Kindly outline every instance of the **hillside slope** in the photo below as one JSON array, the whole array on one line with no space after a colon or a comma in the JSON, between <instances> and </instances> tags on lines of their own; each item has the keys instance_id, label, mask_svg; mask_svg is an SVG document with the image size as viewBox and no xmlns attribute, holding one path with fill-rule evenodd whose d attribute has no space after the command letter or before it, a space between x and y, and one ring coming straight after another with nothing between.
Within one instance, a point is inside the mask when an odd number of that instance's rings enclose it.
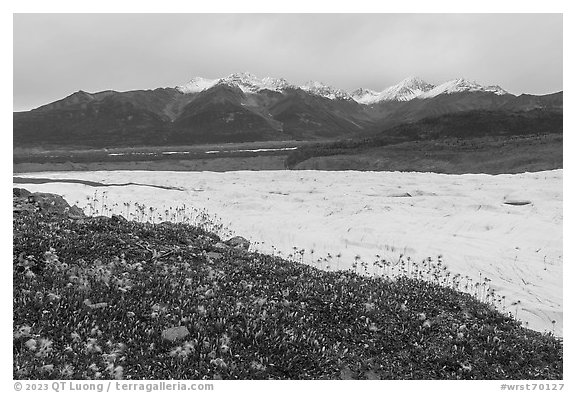
<instances>
[{"instance_id":1,"label":"hillside slope","mask_svg":"<svg viewBox=\"0 0 576 393\"><path fill-rule=\"evenodd\" d=\"M222 242L216 234L184 224L142 224L115 217L82 218L36 206L23 191L15 191L14 204L19 207L13 222L14 338L14 379L353 379L562 379L563 342L551 336L522 328L519 323L473 298L438 284L401 277L392 280L380 277L364 277L351 272L327 272L296 262L251 252ZM219 229L205 221L204 228Z\"/></svg>"},{"instance_id":2,"label":"hillside slope","mask_svg":"<svg viewBox=\"0 0 576 393\"><path fill-rule=\"evenodd\" d=\"M535 153L534 160L544 158L547 163L562 163L563 113L552 110L534 109L520 112L497 111L472 111L441 115L403 124L373 133L369 136L360 136L335 142L324 143L298 148L287 157L286 164L288 168L309 169L327 169L398 170L437 171L433 164L427 168L420 165L406 166L407 160L422 160L442 158L458 162L463 160L474 166L475 162L479 167L471 172L481 172L480 168L485 161L481 156L467 153L485 152L490 160L497 158L514 160L519 152L500 150L505 146L514 146L515 141ZM517 171L521 167L513 168L509 165L503 165L498 173L512 173L508 170ZM453 171L448 169L447 173L464 173L469 166ZM383 160L374 160L378 155L392 165L379 165ZM555 146L553 151L548 149L549 141ZM315 157L314 163L301 164ZM546 164L544 169L557 169ZM396 155L394 151L400 152L406 156ZM544 145L538 147L538 141L542 141ZM392 157L397 157L395 164ZM340 157L327 159L336 156Z\"/></svg>"}]
</instances>

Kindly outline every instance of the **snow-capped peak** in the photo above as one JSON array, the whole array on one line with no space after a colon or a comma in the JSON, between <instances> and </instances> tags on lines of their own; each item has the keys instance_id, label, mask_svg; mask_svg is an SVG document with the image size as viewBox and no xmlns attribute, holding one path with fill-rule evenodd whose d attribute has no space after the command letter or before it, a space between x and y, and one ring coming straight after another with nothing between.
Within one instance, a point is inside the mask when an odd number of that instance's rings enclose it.
<instances>
[{"instance_id":1,"label":"snow-capped peak","mask_svg":"<svg viewBox=\"0 0 576 393\"><path fill-rule=\"evenodd\" d=\"M247 92L257 91L257 87L261 81L257 77L252 74L247 72L241 73L234 73L226 77L222 78L217 82L220 84L227 84L233 86L239 87L242 91Z\"/></svg>"},{"instance_id":2,"label":"snow-capped peak","mask_svg":"<svg viewBox=\"0 0 576 393\"><path fill-rule=\"evenodd\" d=\"M327 85L321 82L315 81L310 81L299 87L302 88L301 89L310 93L330 99L338 99L349 100L353 98L350 95L344 91Z\"/></svg>"},{"instance_id":3,"label":"snow-capped peak","mask_svg":"<svg viewBox=\"0 0 576 393\"><path fill-rule=\"evenodd\" d=\"M283 90L294 86L288 83L285 79L266 77L261 79L252 74L247 72L235 73L220 79L207 79L199 77L192 78L189 82L182 86L178 86L177 89L186 94L193 93L197 93L208 89L218 84L224 84L240 88L245 93L255 93L264 89L281 92Z\"/></svg>"},{"instance_id":4,"label":"snow-capped peak","mask_svg":"<svg viewBox=\"0 0 576 393\"><path fill-rule=\"evenodd\" d=\"M185 94L197 93L205 90L210 88L218 83L219 79L208 79L200 77L193 77L190 81L185 84L181 86L177 86L176 89Z\"/></svg>"},{"instance_id":5,"label":"snow-capped peak","mask_svg":"<svg viewBox=\"0 0 576 393\"><path fill-rule=\"evenodd\" d=\"M394 85L379 92L369 89L358 89L349 94L344 91L317 81L310 81L299 87L304 91L330 99L353 100L362 104L372 104L383 101L408 101L416 98L421 99L432 98L442 94L450 94L462 92L488 92L499 95L510 94L497 85L483 86L475 82L461 78L448 81L436 86L426 82L418 77L409 77ZM296 87L282 78L265 77L261 79L250 73L244 72L242 73L235 73L220 79L210 79L199 77L195 77L185 84L176 88L183 93L188 94L202 92L220 83L239 88L245 93L256 93L262 90L268 90L282 92L287 89Z\"/></svg>"},{"instance_id":6,"label":"snow-capped peak","mask_svg":"<svg viewBox=\"0 0 576 393\"><path fill-rule=\"evenodd\" d=\"M370 89L360 88L355 90L350 94L350 95L353 99L359 103L365 104L369 104L375 102L375 100L379 93Z\"/></svg>"},{"instance_id":7,"label":"snow-capped peak","mask_svg":"<svg viewBox=\"0 0 576 393\"><path fill-rule=\"evenodd\" d=\"M262 79L262 87L269 90L277 91L281 91L290 88L295 88L295 86L291 84L283 78L278 78L266 77Z\"/></svg>"},{"instance_id":8,"label":"snow-capped peak","mask_svg":"<svg viewBox=\"0 0 576 393\"><path fill-rule=\"evenodd\" d=\"M434 88L434 85L426 82L418 77L410 77L403 80L399 83L388 88L379 93L378 97L378 101L409 101L429 91Z\"/></svg>"},{"instance_id":9,"label":"snow-capped peak","mask_svg":"<svg viewBox=\"0 0 576 393\"><path fill-rule=\"evenodd\" d=\"M489 86L485 86L484 89L485 91L494 93L495 94L500 95L511 94L500 87L501 86L495 85L491 85Z\"/></svg>"},{"instance_id":10,"label":"snow-capped peak","mask_svg":"<svg viewBox=\"0 0 576 393\"><path fill-rule=\"evenodd\" d=\"M462 78L446 81L425 93L420 95L418 98L432 98L442 94L450 94L464 92L490 92L499 95L509 94L507 92L498 86L483 86L474 81L469 81Z\"/></svg>"},{"instance_id":11,"label":"snow-capped peak","mask_svg":"<svg viewBox=\"0 0 576 393\"><path fill-rule=\"evenodd\" d=\"M418 77L410 77L403 80L397 84L389 87L380 92L367 89L361 89L355 90L352 94L353 99L362 104L371 104L383 101L409 101L434 88L434 85L428 83Z\"/></svg>"}]
</instances>

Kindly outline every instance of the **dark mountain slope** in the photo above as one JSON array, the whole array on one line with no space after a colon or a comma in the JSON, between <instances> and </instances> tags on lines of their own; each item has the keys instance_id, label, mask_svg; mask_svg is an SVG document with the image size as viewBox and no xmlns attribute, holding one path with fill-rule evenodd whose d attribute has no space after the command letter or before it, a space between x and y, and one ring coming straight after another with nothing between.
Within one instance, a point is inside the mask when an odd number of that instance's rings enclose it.
<instances>
[{"instance_id":1,"label":"dark mountain slope","mask_svg":"<svg viewBox=\"0 0 576 393\"><path fill-rule=\"evenodd\" d=\"M563 117L561 113L543 110L533 110L522 112L510 112L499 110L486 111L475 110L473 111L461 112L426 118L414 123L406 123L389 130L383 131L379 134L380 137L395 136L404 136L410 139L418 139L431 140L450 137L467 138L500 135L522 135L540 133L563 133Z\"/></svg>"},{"instance_id":2,"label":"dark mountain slope","mask_svg":"<svg viewBox=\"0 0 576 393\"><path fill-rule=\"evenodd\" d=\"M181 113L174 122L174 133L171 141L178 143L232 142L245 142L252 141L282 139L281 131L278 126L245 104L246 96L239 88L226 85L217 85L212 88L197 94L190 103L183 108Z\"/></svg>"},{"instance_id":3,"label":"dark mountain slope","mask_svg":"<svg viewBox=\"0 0 576 393\"><path fill-rule=\"evenodd\" d=\"M274 119L283 123L284 132L298 139L306 139L329 138L348 134L363 129L360 125L354 122L354 114L360 117L361 111L358 104L352 101L348 102L334 102L326 98L311 95L299 89L289 90L283 98L269 108Z\"/></svg>"},{"instance_id":4,"label":"dark mountain slope","mask_svg":"<svg viewBox=\"0 0 576 393\"><path fill-rule=\"evenodd\" d=\"M415 122L402 124L392 128L383 130L368 137L358 137L330 143L320 143L314 146L302 147L291 153L287 159L287 166L292 168L299 163L314 157L340 155L344 154L351 155L358 154L367 149L407 142L420 141L437 141L452 138L463 140L474 138L491 137L508 137L522 135L545 134L563 134L563 114L555 111L535 110L520 112L498 111L470 111L426 118Z\"/></svg>"},{"instance_id":5,"label":"dark mountain slope","mask_svg":"<svg viewBox=\"0 0 576 393\"><path fill-rule=\"evenodd\" d=\"M138 106L131 101L119 99L113 95L100 100L95 99L76 103L72 105L66 105L56 109L14 113L14 130L13 134L14 146L45 146L49 145L105 147L110 146L123 146L135 144L162 144L166 139L166 127L165 120L162 116L147 109Z\"/></svg>"},{"instance_id":6,"label":"dark mountain slope","mask_svg":"<svg viewBox=\"0 0 576 393\"><path fill-rule=\"evenodd\" d=\"M466 112L473 110L496 110L515 96L511 95L498 95L487 92L460 92L462 93L442 94L433 98L423 99L415 99L405 102L398 106L388 115L383 118L372 129L373 131L387 127L408 122L413 122L421 119L453 113Z\"/></svg>"},{"instance_id":7,"label":"dark mountain slope","mask_svg":"<svg viewBox=\"0 0 576 393\"><path fill-rule=\"evenodd\" d=\"M527 94L523 94L517 97L511 99L499 108L503 110L524 111L536 109L542 109L558 111L563 111L563 92L558 92L556 93L539 96Z\"/></svg>"}]
</instances>

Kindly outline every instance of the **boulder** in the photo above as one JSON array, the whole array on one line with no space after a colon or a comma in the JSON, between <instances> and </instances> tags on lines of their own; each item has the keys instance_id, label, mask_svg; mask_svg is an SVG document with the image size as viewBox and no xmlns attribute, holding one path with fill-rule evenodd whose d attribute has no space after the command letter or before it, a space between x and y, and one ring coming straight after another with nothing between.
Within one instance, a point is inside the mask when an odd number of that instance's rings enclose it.
<instances>
[{"instance_id":1,"label":"boulder","mask_svg":"<svg viewBox=\"0 0 576 393\"><path fill-rule=\"evenodd\" d=\"M185 326L176 326L178 327L173 327L163 330L161 335L163 339L172 342L182 340L188 336L190 334L188 330Z\"/></svg>"},{"instance_id":2,"label":"boulder","mask_svg":"<svg viewBox=\"0 0 576 393\"><path fill-rule=\"evenodd\" d=\"M72 219L81 219L85 217L85 215L82 209L81 209L75 205L70 207L68 213L68 217Z\"/></svg>"},{"instance_id":3,"label":"boulder","mask_svg":"<svg viewBox=\"0 0 576 393\"><path fill-rule=\"evenodd\" d=\"M114 214L111 216L111 220L117 222L127 222L127 220L124 216L116 214Z\"/></svg>"},{"instance_id":4,"label":"boulder","mask_svg":"<svg viewBox=\"0 0 576 393\"><path fill-rule=\"evenodd\" d=\"M211 252L206 253L206 256L211 260L217 260L221 258L222 258L222 254L217 252L209 251Z\"/></svg>"},{"instance_id":5,"label":"boulder","mask_svg":"<svg viewBox=\"0 0 576 393\"><path fill-rule=\"evenodd\" d=\"M401 198L412 197L412 195L410 193L406 192L402 193L395 193L390 195L390 197Z\"/></svg>"},{"instance_id":6,"label":"boulder","mask_svg":"<svg viewBox=\"0 0 576 393\"><path fill-rule=\"evenodd\" d=\"M71 218L81 218L85 217L84 212L76 206L71 206L60 196L55 194L45 193L31 193L27 190L19 188L13 188L13 209L14 213L42 211L43 213L54 214L67 215Z\"/></svg>"},{"instance_id":7,"label":"boulder","mask_svg":"<svg viewBox=\"0 0 576 393\"><path fill-rule=\"evenodd\" d=\"M215 249L220 250L225 250L229 248L230 247L226 244L222 242L217 242L214 246Z\"/></svg>"},{"instance_id":8,"label":"boulder","mask_svg":"<svg viewBox=\"0 0 576 393\"><path fill-rule=\"evenodd\" d=\"M45 193L34 193L28 197L29 202L36 204L43 213L54 214L64 214L70 213L75 216L83 216L83 211L76 206L72 207L60 196L55 194Z\"/></svg>"},{"instance_id":9,"label":"boulder","mask_svg":"<svg viewBox=\"0 0 576 393\"><path fill-rule=\"evenodd\" d=\"M13 188L13 197L24 198L26 198L32 194L31 192L25 189L19 188Z\"/></svg>"},{"instance_id":10,"label":"boulder","mask_svg":"<svg viewBox=\"0 0 576 393\"><path fill-rule=\"evenodd\" d=\"M528 200L506 200L505 199L504 204L515 206L520 206L532 204L532 202Z\"/></svg>"},{"instance_id":11,"label":"boulder","mask_svg":"<svg viewBox=\"0 0 576 393\"><path fill-rule=\"evenodd\" d=\"M36 211L36 209L34 205L26 204L19 204L13 206L13 213L17 214L19 213L28 212L32 213Z\"/></svg>"},{"instance_id":12,"label":"boulder","mask_svg":"<svg viewBox=\"0 0 576 393\"><path fill-rule=\"evenodd\" d=\"M231 247L244 249L248 250L250 246L250 241L240 236L236 236L226 241L225 244Z\"/></svg>"}]
</instances>

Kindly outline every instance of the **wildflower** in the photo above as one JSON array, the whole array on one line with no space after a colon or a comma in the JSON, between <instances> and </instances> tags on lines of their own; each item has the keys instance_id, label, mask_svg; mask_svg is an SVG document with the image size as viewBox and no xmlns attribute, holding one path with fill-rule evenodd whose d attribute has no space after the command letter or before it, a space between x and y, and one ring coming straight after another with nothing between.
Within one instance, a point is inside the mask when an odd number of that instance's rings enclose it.
<instances>
[{"instance_id":1,"label":"wildflower","mask_svg":"<svg viewBox=\"0 0 576 393\"><path fill-rule=\"evenodd\" d=\"M220 358L215 358L210 361L210 364L213 364L218 367L226 368L227 366L227 365L224 360L223 360Z\"/></svg>"},{"instance_id":2,"label":"wildflower","mask_svg":"<svg viewBox=\"0 0 576 393\"><path fill-rule=\"evenodd\" d=\"M169 353L171 357L178 357L185 358L189 356L191 354L193 350L193 346L190 342L186 342L183 346L178 346L172 349Z\"/></svg>"},{"instance_id":3,"label":"wildflower","mask_svg":"<svg viewBox=\"0 0 576 393\"><path fill-rule=\"evenodd\" d=\"M265 371L266 369L266 367L262 364L261 363L256 361L252 361L250 365L251 368L257 371Z\"/></svg>"},{"instance_id":4,"label":"wildflower","mask_svg":"<svg viewBox=\"0 0 576 393\"><path fill-rule=\"evenodd\" d=\"M154 304L152 307L152 309L154 312L158 312L160 311L162 307L158 304Z\"/></svg>"},{"instance_id":5,"label":"wildflower","mask_svg":"<svg viewBox=\"0 0 576 393\"><path fill-rule=\"evenodd\" d=\"M426 322L425 320L422 326L425 328L430 328L431 326L431 322L430 320L426 320Z\"/></svg>"},{"instance_id":6,"label":"wildflower","mask_svg":"<svg viewBox=\"0 0 576 393\"><path fill-rule=\"evenodd\" d=\"M93 336L95 335L100 336L102 335L102 332L100 331L98 326L95 326L95 327L91 329L90 335Z\"/></svg>"},{"instance_id":7,"label":"wildflower","mask_svg":"<svg viewBox=\"0 0 576 393\"><path fill-rule=\"evenodd\" d=\"M54 369L54 365L52 364L47 364L49 365L44 365L39 369L43 372L52 373Z\"/></svg>"},{"instance_id":8,"label":"wildflower","mask_svg":"<svg viewBox=\"0 0 576 393\"><path fill-rule=\"evenodd\" d=\"M81 341L81 338L79 334L75 332L72 332L70 335L72 340L74 341L72 342L77 342Z\"/></svg>"},{"instance_id":9,"label":"wildflower","mask_svg":"<svg viewBox=\"0 0 576 393\"><path fill-rule=\"evenodd\" d=\"M31 327L26 325L24 325L19 328L18 328L16 332L13 333L13 337L14 339L18 339L22 337L29 337L31 334Z\"/></svg>"},{"instance_id":10,"label":"wildflower","mask_svg":"<svg viewBox=\"0 0 576 393\"><path fill-rule=\"evenodd\" d=\"M65 364L60 370L60 374L66 378L70 378L74 373L74 368L73 366L69 364Z\"/></svg>"},{"instance_id":11,"label":"wildflower","mask_svg":"<svg viewBox=\"0 0 576 393\"><path fill-rule=\"evenodd\" d=\"M115 367L112 374L113 374L114 379L122 379L123 377L123 368L122 366L118 366L116 367Z\"/></svg>"},{"instance_id":12,"label":"wildflower","mask_svg":"<svg viewBox=\"0 0 576 393\"><path fill-rule=\"evenodd\" d=\"M229 336L226 334L225 334L221 337L220 341L221 343L220 349L224 352L228 352L230 349L230 345L231 341Z\"/></svg>"},{"instance_id":13,"label":"wildflower","mask_svg":"<svg viewBox=\"0 0 576 393\"><path fill-rule=\"evenodd\" d=\"M423 321L426 320L426 314L424 313L419 313L418 316L419 319Z\"/></svg>"},{"instance_id":14,"label":"wildflower","mask_svg":"<svg viewBox=\"0 0 576 393\"><path fill-rule=\"evenodd\" d=\"M24 269L26 270L25 274L24 274L26 278L30 278L31 279L36 277L36 274L28 268Z\"/></svg>"},{"instance_id":15,"label":"wildflower","mask_svg":"<svg viewBox=\"0 0 576 393\"><path fill-rule=\"evenodd\" d=\"M87 343L85 345L87 353L101 353L102 351L101 347L98 345L97 344L97 339L93 338L89 338L87 341Z\"/></svg>"},{"instance_id":16,"label":"wildflower","mask_svg":"<svg viewBox=\"0 0 576 393\"><path fill-rule=\"evenodd\" d=\"M52 351L52 341L48 339L42 338L41 337L37 353L36 354L37 357L45 357L49 355Z\"/></svg>"},{"instance_id":17,"label":"wildflower","mask_svg":"<svg viewBox=\"0 0 576 393\"><path fill-rule=\"evenodd\" d=\"M29 350L36 351L37 347L37 341L34 339L30 339L25 342L25 345Z\"/></svg>"},{"instance_id":18,"label":"wildflower","mask_svg":"<svg viewBox=\"0 0 576 393\"><path fill-rule=\"evenodd\" d=\"M52 302L60 299L60 296L56 294L52 293L48 293L48 295L47 296L49 301Z\"/></svg>"},{"instance_id":19,"label":"wildflower","mask_svg":"<svg viewBox=\"0 0 576 393\"><path fill-rule=\"evenodd\" d=\"M131 311L128 311L127 314L128 317L131 318L135 316L135 313Z\"/></svg>"},{"instance_id":20,"label":"wildflower","mask_svg":"<svg viewBox=\"0 0 576 393\"><path fill-rule=\"evenodd\" d=\"M375 306L374 303L368 302L366 303L364 303L365 311L369 312L374 310Z\"/></svg>"}]
</instances>

